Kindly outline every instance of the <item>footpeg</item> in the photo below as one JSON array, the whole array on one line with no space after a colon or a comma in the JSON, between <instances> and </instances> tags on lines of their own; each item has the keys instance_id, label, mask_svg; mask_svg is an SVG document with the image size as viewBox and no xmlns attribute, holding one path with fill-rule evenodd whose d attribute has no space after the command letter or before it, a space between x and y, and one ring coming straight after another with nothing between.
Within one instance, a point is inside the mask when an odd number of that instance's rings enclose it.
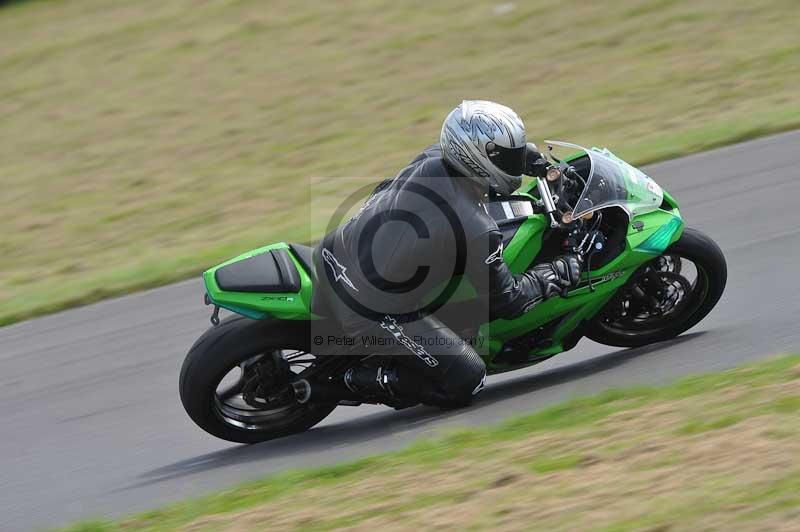
<instances>
[{"instance_id":1,"label":"footpeg","mask_svg":"<svg viewBox=\"0 0 800 532\"><path fill-rule=\"evenodd\" d=\"M295 394L295 397L298 403L302 404L306 404L311 397L311 387L309 382L305 379L301 379L296 381L291 384L293 390Z\"/></svg>"}]
</instances>

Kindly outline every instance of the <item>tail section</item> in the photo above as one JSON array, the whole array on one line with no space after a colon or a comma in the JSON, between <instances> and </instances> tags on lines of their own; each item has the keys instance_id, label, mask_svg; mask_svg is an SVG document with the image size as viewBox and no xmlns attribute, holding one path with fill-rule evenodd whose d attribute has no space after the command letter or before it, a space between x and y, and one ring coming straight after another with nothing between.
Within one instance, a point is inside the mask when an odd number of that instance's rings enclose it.
<instances>
[{"instance_id":1,"label":"tail section","mask_svg":"<svg viewBox=\"0 0 800 532\"><path fill-rule=\"evenodd\" d=\"M313 316L310 310L314 276L310 253L311 247L280 242L250 251L212 268L203 273L209 303L253 319L261 319L272 316L282 319L309 319Z\"/></svg>"}]
</instances>

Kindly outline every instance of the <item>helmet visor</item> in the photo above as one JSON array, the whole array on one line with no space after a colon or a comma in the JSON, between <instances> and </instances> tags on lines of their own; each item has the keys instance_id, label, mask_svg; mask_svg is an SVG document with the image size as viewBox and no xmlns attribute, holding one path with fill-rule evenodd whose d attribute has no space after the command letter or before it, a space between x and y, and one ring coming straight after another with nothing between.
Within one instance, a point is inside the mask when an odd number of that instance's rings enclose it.
<instances>
[{"instance_id":1,"label":"helmet visor","mask_svg":"<svg viewBox=\"0 0 800 532\"><path fill-rule=\"evenodd\" d=\"M488 143L486 147L489 160L504 173L514 176L521 176L525 168L526 150L525 145L517 148L508 148L497 145L493 143Z\"/></svg>"}]
</instances>

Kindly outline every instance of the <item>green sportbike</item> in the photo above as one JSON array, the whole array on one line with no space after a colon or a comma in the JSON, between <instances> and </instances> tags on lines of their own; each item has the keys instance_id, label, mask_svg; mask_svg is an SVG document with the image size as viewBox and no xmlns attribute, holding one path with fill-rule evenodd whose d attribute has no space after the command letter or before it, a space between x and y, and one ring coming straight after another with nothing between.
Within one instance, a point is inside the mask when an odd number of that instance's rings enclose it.
<instances>
[{"instance_id":1,"label":"green sportbike","mask_svg":"<svg viewBox=\"0 0 800 532\"><path fill-rule=\"evenodd\" d=\"M487 212L495 218L504 238L503 258L515 274L567 250L584 256L582 282L573 289L539 304L518 318L466 324L444 322L476 347L491 374L531 366L574 347L583 336L610 346L637 347L670 339L693 327L711 311L722 295L728 278L725 257L714 241L699 231L685 227L677 202L647 175L606 149L586 148L563 142L547 141L551 163L545 176L534 179L511 196L486 201ZM205 302L213 307L212 326L191 346L180 373L180 393L183 405L194 422L210 434L233 442L254 443L308 430L341 405L355 406L372 399L337 395L335 383L340 383L348 368L380 353L363 352L355 356L347 347L314 341L326 334L342 336L333 319L326 319L309 246L280 241L248 252L204 272ZM468 289L452 296L469 301ZM220 320L220 308L234 313ZM383 403L399 408L404 404ZM562 149L568 154L558 159Z\"/></svg>"}]
</instances>

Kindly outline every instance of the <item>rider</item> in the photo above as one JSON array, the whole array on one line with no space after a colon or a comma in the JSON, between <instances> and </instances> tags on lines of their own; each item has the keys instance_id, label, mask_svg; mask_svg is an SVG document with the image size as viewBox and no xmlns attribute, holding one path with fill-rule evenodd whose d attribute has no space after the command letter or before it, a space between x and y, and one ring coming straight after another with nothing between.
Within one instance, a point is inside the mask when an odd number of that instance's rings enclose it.
<instances>
[{"instance_id":1,"label":"rider","mask_svg":"<svg viewBox=\"0 0 800 532\"><path fill-rule=\"evenodd\" d=\"M440 144L428 147L394 178L380 183L355 216L329 234L314 252L315 265L328 305L344 331L356 338L372 338L381 363L367 363L348 369L343 382L351 392L389 402L396 399L448 406L467 405L483 387L487 368L473 347L438 319L421 294L465 276L493 319L518 317L542 301L578 284L582 264L579 255L566 255L535 266L521 274L513 274L503 260L503 237L494 219L487 214L483 198L511 195L520 185L523 173L536 174L545 163L532 144L527 144L523 121L508 107L489 101L464 101L447 116L441 129Z\"/></svg>"}]
</instances>

